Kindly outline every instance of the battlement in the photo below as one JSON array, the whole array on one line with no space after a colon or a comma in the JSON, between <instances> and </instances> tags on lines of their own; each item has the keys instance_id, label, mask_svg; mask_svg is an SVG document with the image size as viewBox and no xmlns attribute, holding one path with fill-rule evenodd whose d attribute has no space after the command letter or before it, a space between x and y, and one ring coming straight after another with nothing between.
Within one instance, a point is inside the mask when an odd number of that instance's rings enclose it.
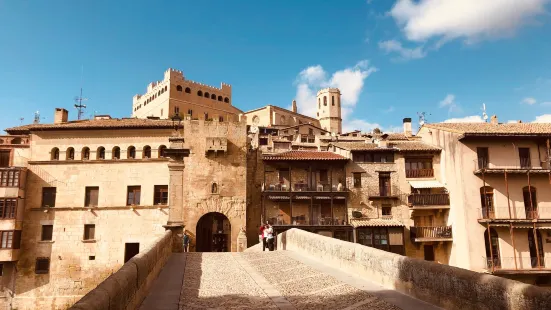
<instances>
[{"instance_id":1,"label":"battlement","mask_svg":"<svg viewBox=\"0 0 551 310\"><path fill-rule=\"evenodd\" d=\"M321 94L331 92L331 93L335 93L335 92L340 94L340 90L337 88L323 88L325 89L320 89L317 93L318 97Z\"/></svg>"}]
</instances>

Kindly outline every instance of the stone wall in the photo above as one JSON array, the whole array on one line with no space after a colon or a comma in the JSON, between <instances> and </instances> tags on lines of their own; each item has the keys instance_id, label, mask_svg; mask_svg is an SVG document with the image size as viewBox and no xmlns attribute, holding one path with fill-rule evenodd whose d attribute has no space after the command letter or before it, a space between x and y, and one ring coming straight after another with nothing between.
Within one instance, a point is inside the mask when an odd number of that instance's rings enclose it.
<instances>
[{"instance_id":1,"label":"stone wall","mask_svg":"<svg viewBox=\"0 0 551 310\"><path fill-rule=\"evenodd\" d=\"M171 254L172 232L167 230L162 237L158 239L146 249L135 256L125 264L116 272L110 276L96 287L70 308L76 310L101 310L124 309L137 309L147 294L151 285L166 262Z\"/></svg>"},{"instance_id":2,"label":"stone wall","mask_svg":"<svg viewBox=\"0 0 551 310\"><path fill-rule=\"evenodd\" d=\"M362 276L387 288L392 289L442 307L446 309L547 309L551 303L551 291L546 289L524 284L519 282L449 266L406 257L357 244L342 241L307 232L297 229L292 229L278 235L277 245L279 250L292 250L347 272Z\"/></svg>"}]
</instances>

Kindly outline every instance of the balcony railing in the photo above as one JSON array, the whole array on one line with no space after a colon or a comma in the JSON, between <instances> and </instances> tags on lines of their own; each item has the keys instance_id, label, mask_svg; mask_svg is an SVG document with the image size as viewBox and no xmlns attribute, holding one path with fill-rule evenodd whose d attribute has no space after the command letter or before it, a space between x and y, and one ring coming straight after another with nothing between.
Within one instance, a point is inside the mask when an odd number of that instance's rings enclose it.
<instances>
[{"instance_id":1,"label":"balcony railing","mask_svg":"<svg viewBox=\"0 0 551 310\"><path fill-rule=\"evenodd\" d=\"M406 170L406 178L424 178L433 177L434 175L434 170L432 169L414 169L410 170Z\"/></svg>"},{"instance_id":2,"label":"balcony railing","mask_svg":"<svg viewBox=\"0 0 551 310\"><path fill-rule=\"evenodd\" d=\"M493 271L507 270L508 271L525 271L545 269L551 269L551 258L545 257L541 254L539 260L537 256L508 257L498 257L494 256L493 258L487 257L483 257L484 267L486 270Z\"/></svg>"},{"instance_id":3,"label":"balcony railing","mask_svg":"<svg viewBox=\"0 0 551 310\"><path fill-rule=\"evenodd\" d=\"M415 239L438 240L436 239L452 239L452 226L439 226L427 227L415 226L410 228L412 238Z\"/></svg>"},{"instance_id":4,"label":"balcony railing","mask_svg":"<svg viewBox=\"0 0 551 310\"><path fill-rule=\"evenodd\" d=\"M528 158L520 158L520 161L517 157L517 159L512 160L507 164L493 163L486 159L477 159L473 161L474 172L479 172L483 170L490 171L495 170L493 171L507 170L511 172L515 172L515 170L529 170L527 169L536 170L542 170L550 169L550 165L542 158L543 165L538 165L534 163Z\"/></svg>"},{"instance_id":5,"label":"balcony railing","mask_svg":"<svg viewBox=\"0 0 551 310\"><path fill-rule=\"evenodd\" d=\"M285 184L269 184L265 186L264 191L269 192L282 192L280 191L286 192L290 191L295 192L345 192L349 190L343 185L339 186L338 184L329 185L331 184L319 184L315 186L309 186L308 184L300 183L296 183L290 188L289 183Z\"/></svg>"},{"instance_id":6,"label":"balcony railing","mask_svg":"<svg viewBox=\"0 0 551 310\"><path fill-rule=\"evenodd\" d=\"M0 168L0 187L18 187L20 183L21 169L22 168Z\"/></svg>"},{"instance_id":7,"label":"balcony railing","mask_svg":"<svg viewBox=\"0 0 551 310\"><path fill-rule=\"evenodd\" d=\"M445 193L441 193L439 194L412 194L408 196L408 204L411 206L426 206L439 205L446 206L450 204L449 194Z\"/></svg>"},{"instance_id":8,"label":"balcony railing","mask_svg":"<svg viewBox=\"0 0 551 310\"><path fill-rule=\"evenodd\" d=\"M481 208L478 209L478 215L479 219L510 219L521 220L544 219L551 219L551 207L538 207L535 209L530 209L526 210L523 206L514 207L512 206L510 207L503 207Z\"/></svg>"}]
</instances>

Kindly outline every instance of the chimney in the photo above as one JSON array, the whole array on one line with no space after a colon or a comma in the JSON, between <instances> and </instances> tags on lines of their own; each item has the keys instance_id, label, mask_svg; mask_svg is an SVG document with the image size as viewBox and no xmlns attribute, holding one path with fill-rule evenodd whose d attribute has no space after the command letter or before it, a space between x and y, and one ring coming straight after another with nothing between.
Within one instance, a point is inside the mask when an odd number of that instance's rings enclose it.
<instances>
[{"instance_id":1,"label":"chimney","mask_svg":"<svg viewBox=\"0 0 551 310\"><path fill-rule=\"evenodd\" d=\"M492 115L490 121L491 124L498 124L498 119L496 115Z\"/></svg>"},{"instance_id":2,"label":"chimney","mask_svg":"<svg viewBox=\"0 0 551 310\"><path fill-rule=\"evenodd\" d=\"M54 120L54 124L58 124L67 122L68 120L68 112L66 109L60 108L55 108Z\"/></svg>"},{"instance_id":3,"label":"chimney","mask_svg":"<svg viewBox=\"0 0 551 310\"><path fill-rule=\"evenodd\" d=\"M292 103L292 112L298 113L297 112L297 107L296 100L293 100Z\"/></svg>"},{"instance_id":4,"label":"chimney","mask_svg":"<svg viewBox=\"0 0 551 310\"><path fill-rule=\"evenodd\" d=\"M412 131L411 118L404 118L403 121L403 130L405 135L408 136L412 136Z\"/></svg>"}]
</instances>

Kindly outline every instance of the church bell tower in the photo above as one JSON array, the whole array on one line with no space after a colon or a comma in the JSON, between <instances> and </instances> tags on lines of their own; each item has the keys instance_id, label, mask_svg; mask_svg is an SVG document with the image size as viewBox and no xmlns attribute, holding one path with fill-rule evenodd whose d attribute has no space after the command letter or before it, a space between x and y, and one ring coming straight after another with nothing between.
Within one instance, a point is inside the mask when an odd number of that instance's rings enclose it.
<instances>
[{"instance_id":1,"label":"church bell tower","mask_svg":"<svg viewBox=\"0 0 551 310\"><path fill-rule=\"evenodd\" d=\"M320 122L321 127L326 130L332 132L330 133L338 134L342 133L341 103L341 94L339 89L335 88L326 88L318 91L317 96L317 118Z\"/></svg>"}]
</instances>

